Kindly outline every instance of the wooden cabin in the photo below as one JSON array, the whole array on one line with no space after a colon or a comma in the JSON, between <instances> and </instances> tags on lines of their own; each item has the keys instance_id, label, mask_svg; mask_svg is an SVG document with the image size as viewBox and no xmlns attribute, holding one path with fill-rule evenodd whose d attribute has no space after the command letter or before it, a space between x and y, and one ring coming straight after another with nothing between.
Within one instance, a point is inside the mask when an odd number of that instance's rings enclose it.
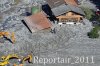
<instances>
[{"instance_id":1,"label":"wooden cabin","mask_svg":"<svg viewBox=\"0 0 100 66\"><path fill-rule=\"evenodd\" d=\"M75 0L53 0L49 1L51 0L46 0L51 9L51 10L53 14L58 20L58 22L64 22L62 23L69 22L81 22L81 21L83 18L85 14L84 13L80 7L79 8Z\"/></svg>"},{"instance_id":2,"label":"wooden cabin","mask_svg":"<svg viewBox=\"0 0 100 66\"><path fill-rule=\"evenodd\" d=\"M63 15L58 16L55 18L57 18L59 22L81 22L81 21L83 18L83 16L82 16L70 11L71 12L68 12Z\"/></svg>"}]
</instances>

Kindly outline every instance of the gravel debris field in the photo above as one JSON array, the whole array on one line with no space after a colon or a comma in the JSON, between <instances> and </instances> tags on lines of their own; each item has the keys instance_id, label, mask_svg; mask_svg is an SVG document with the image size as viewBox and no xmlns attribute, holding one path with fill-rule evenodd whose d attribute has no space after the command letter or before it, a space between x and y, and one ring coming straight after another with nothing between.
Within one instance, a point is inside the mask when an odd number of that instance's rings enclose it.
<instances>
[{"instance_id":1,"label":"gravel debris field","mask_svg":"<svg viewBox=\"0 0 100 66\"><path fill-rule=\"evenodd\" d=\"M16 40L15 44L12 44L12 43L8 41L3 38L0 38L0 57L4 55L6 55L16 53L20 55L24 55L28 54L32 52L33 53L33 57L35 56L49 58L49 57L51 58L64 57L62 58L71 57L73 58L77 56L79 57L83 56L88 57L94 56L94 62L96 63L78 63L72 64L68 63L54 64L46 64L46 65L39 63L41 64L27 64L24 66L99 66L100 64L100 38L96 39L92 39L88 38L87 34L93 27L90 21L84 18L83 23L84 21L84 24L66 25L65 24L60 27L59 25L55 24L54 23L55 30L56 28L56 32L55 34L50 32L51 31L44 31L40 32L30 33L26 26L23 24L21 20L25 17L21 16L21 12L19 12L20 8L18 8L22 5L19 5L15 7L19 9L15 9L13 8L14 11L13 12L9 10L7 13L7 11L3 13L2 12L3 17L2 22L0 19L0 31L16 32L15 33ZM33 59L34 61L34 58Z\"/></svg>"}]
</instances>

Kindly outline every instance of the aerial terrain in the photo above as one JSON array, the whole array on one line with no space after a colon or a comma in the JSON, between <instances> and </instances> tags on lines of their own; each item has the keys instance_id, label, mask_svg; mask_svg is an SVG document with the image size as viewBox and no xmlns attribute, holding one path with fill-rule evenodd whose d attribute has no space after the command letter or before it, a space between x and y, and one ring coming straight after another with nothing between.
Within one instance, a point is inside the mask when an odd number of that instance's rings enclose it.
<instances>
[{"instance_id":1,"label":"aerial terrain","mask_svg":"<svg viewBox=\"0 0 100 66\"><path fill-rule=\"evenodd\" d=\"M53 33L49 31L43 31L31 33L29 30L22 21L24 19L25 15L22 15L26 12L27 8L34 6L32 5L37 5L37 3L40 7L42 2L43 3L46 1L42 0L0 0L0 32L14 32L15 38L16 39L15 43L10 42L12 41L7 40L4 38L0 38L0 57L5 55L12 54L17 54L21 56L23 56L32 53L33 58L34 57L37 56L41 58L54 58L61 57L63 58L70 57L72 58L79 57L79 58L83 56L86 58L87 57L93 57L93 59L91 60L92 59L88 60L91 62L93 60L93 63L80 63L82 62L72 64L70 63L58 63L54 64L50 63L43 64L45 63L35 63L31 64L26 62L24 66L99 66L100 64L100 37L98 38L92 39L87 36L87 33L90 32L93 27L92 22L87 19L88 18L83 18L83 23L79 24L64 24L59 26L58 24L53 24L53 27L51 28L55 27L56 31L56 33ZM80 6L83 7L88 7L91 9L96 10L95 4L94 4L89 1L84 0ZM12 62L10 66L13 66L13 62ZM52 24L52 21L51 22ZM100 35L100 32L99 33ZM34 61L34 58L33 59Z\"/></svg>"}]
</instances>

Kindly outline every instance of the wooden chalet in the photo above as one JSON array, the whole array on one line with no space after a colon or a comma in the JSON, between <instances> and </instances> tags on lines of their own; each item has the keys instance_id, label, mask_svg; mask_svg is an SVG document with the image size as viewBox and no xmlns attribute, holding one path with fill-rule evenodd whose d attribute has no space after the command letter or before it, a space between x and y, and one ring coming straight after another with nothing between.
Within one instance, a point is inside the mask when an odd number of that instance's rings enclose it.
<instances>
[{"instance_id":1,"label":"wooden chalet","mask_svg":"<svg viewBox=\"0 0 100 66\"><path fill-rule=\"evenodd\" d=\"M74 0L46 0L51 9L51 10L56 17L58 19L59 23L74 22L81 22L81 21L83 18L85 14L84 13L81 9L82 8L79 8L76 1Z\"/></svg>"}]
</instances>

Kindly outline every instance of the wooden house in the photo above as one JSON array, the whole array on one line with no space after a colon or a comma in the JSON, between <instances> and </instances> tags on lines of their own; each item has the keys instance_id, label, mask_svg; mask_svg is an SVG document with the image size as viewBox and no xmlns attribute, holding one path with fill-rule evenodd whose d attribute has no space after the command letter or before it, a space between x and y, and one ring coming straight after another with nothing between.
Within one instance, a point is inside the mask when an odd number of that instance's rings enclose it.
<instances>
[{"instance_id":1,"label":"wooden house","mask_svg":"<svg viewBox=\"0 0 100 66\"><path fill-rule=\"evenodd\" d=\"M59 21L60 22L81 22L81 21L84 17L84 12L78 7L70 5L67 5L68 9L67 7L66 13L65 13L61 15L56 16L56 17Z\"/></svg>"},{"instance_id":2,"label":"wooden house","mask_svg":"<svg viewBox=\"0 0 100 66\"><path fill-rule=\"evenodd\" d=\"M51 10L56 17L58 19L59 23L74 22L81 22L81 21L83 18L85 14L84 13L81 9L82 8L79 8L76 1L74 0L47 0L48 5L50 6Z\"/></svg>"}]
</instances>

